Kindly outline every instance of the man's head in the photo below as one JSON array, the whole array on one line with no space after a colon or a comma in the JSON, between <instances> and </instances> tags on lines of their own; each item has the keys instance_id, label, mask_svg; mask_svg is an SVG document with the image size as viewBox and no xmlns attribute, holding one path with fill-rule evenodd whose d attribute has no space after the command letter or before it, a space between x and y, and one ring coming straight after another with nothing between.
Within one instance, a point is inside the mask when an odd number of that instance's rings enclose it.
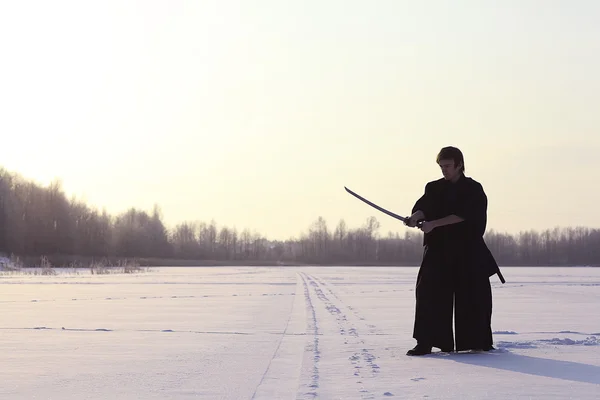
<instances>
[{"instance_id":1,"label":"man's head","mask_svg":"<svg viewBox=\"0 0 600 400\"><path fill-rule=\"evenodd\" d=\"M464 158L462 152L458 148L452 147L443 147L437 156L436 161L440 167L444 176L445 180L455 181L463 174L465 170L464 163Z\"/></svg>"}]
</instances>

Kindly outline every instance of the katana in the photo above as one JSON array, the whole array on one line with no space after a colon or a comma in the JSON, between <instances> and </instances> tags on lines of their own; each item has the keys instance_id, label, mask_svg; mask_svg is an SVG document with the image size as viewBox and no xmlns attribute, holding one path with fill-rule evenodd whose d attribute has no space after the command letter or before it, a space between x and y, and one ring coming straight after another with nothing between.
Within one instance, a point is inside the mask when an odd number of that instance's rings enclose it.
<instances>
[{"instance_id":1,"label":"katana","mask_svg":"<svg viewBox=\"0 0 600 400\"><path fill-rule=\"evenodd\" d=\"M404 223L408 223L409 217L404 217L387 210L366 199L344 186L345 190L349 193L357 198L378 210L392 217L404 222ZM417 223L417 227L422 227L423 223L423 221L418 221Z\"/></svg>"}]
</instances>

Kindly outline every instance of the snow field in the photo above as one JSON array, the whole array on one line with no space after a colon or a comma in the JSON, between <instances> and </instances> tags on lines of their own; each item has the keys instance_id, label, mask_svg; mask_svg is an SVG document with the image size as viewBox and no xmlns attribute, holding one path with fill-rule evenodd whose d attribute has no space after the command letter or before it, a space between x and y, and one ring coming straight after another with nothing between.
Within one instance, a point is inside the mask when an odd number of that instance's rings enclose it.
<instances>
[{"instance_id":1,"label":"snow field","mask_svg":"<svg viewBox=\"0 0 600 400\"><path fill-rule=\"evenodd\" d=\"M0 336L0 398L13 399L457 399L600 399L600 268L502 268L508 283L502 285L492 276L494 300L493 328L496 351L485 353L434 354L422 357L408 357L404 353L415 344L412 338L416 268L335 267L275 268L260 267L180 268L165 267L134 275L97 275L60 273L56 276L0 275Z\"/></svg>"}]
</instances>

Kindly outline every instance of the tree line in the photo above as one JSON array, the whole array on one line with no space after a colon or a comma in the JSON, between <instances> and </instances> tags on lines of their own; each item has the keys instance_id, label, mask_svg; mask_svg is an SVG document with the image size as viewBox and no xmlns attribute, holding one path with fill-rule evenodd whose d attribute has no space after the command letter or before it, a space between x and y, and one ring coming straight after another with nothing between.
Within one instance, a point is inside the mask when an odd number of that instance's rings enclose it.
<instances>
[{"instance_id":1,"label":"tree line","mask_svg":"<svg viewBox=\"0 0 600 400\"><path fill-rule=\"evenodd\" d=\"M299 237L286 240L270 240L255 231L218 226L215 221L205 222L181 222L170 230L164 225L158 205L149 212L132 207L119 215L111 215L93 208L74 198L67 198L58 180L43 186L0 168L0 253L23 256L66 255L93 257L109 257L195 260L217 260L235 263L300 263L342 265L418 265L423 254L421 231L381 234L378 220L371 216L359 227L348 227L344 220L339 220L332 231L324 218L319 217ZM600 230L583 227L567 227L541 231L523 231L515 235L488 230L485 239L500 265L600 265Z\"/></svg>"}]
</instances>

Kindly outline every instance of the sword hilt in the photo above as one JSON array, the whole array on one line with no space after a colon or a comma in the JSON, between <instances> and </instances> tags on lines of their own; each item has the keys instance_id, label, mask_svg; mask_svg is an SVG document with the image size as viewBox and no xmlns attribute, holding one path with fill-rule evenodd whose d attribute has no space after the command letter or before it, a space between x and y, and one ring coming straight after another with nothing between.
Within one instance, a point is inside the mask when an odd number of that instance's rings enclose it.
<instances>
[{"instance_id":1,"label":"sword hilt","mask_svg":"<svg viewBox=\"0 0 600 400\"><path fill-rule=\"evenodd\" d=\"M422 227L424 222L426 221L424 220L421 220L417 221L417 222L415 226L416 228L420 228ZM408 218L410 217L406 217L406 220L410 219Z\"/></svg>"}]
</instances>

